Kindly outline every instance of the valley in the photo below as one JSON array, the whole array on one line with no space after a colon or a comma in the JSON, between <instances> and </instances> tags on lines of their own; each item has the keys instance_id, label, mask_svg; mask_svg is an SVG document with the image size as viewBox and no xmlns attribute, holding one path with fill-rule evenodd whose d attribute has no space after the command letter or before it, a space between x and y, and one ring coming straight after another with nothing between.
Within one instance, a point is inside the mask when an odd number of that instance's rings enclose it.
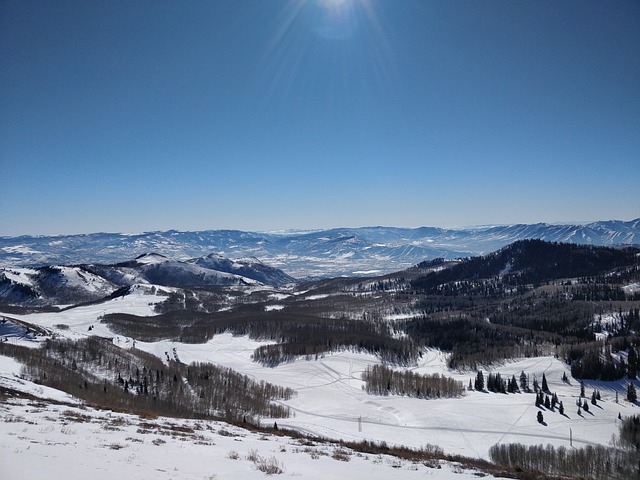
<instances>
[{"instance_id":1,"label":"valley","mask_svg":"<svg viewBox=\"0 0 640 480\"><path fill-rule=\"evenodd\" d=\"M324 442L344 443L358 450L369 443L386 448L430 453L431 458L452 470L455 458L490 475L501 473L519 477L516 469L492 466L492 446L517 444L559 449L611 448L624 419L638 414L638 401L627 401L629 385L636 385L639 317L640 250L632 247L615 249L527 240L509 245L489 255L463 260L432 260L385 276L340 278L270 285L254 280L226 284L195 284L173 260L153 258L155 281L117 286L103 298L69 306L44 305L36 299L2 306L0 386L5 390L47 398L46 392L65 391L105 411L190 419L209 425L223 420L239 427L291 433ZM417 378L446 378L461 385L461 393L451 397L394 386L400 377L393 373L411 372ZM368 393L363 374L376 365L390 366L388 385L380 394ZM148 256L120 266L78 267L84 272L126 272L131 280L148 266ZM239 387L227 392L214 380L225 371L238 377L224 377ZM536 404L544 384L543 397L554 397L563 407ZM13 392L5 404L26 408ZM425 461L396 468L424 469ZM256 403L259 397L274 405L265 409ZM492 383L476 384L479 375ZM58 286L58 294L68 288L68 282ZM381 469L372 478L385 478ZM597 403L587 402L597 392Z\"/></svg>"}]
</instances>

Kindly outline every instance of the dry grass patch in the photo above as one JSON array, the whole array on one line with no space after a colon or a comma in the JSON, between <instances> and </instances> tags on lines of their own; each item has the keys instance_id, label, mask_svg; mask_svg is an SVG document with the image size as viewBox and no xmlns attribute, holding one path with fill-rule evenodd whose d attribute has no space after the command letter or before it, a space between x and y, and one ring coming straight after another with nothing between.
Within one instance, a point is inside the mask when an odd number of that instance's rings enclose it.
<instances>
[{"instance_id":1,"label":"dry grass patch","mask_svg":"<svg viewBox=\"0 0 640 480\"><path fill-rule=\"evenodd\" d=\"M350 460L351 453L343 449L337 449L339 450L335 450L332 456L333 459L346 462L349 462Z\"/></svg>"},{"instance_id":2,"label":"dry grass patch","mask_svg":"<svg viewBox=\"0 0 640 480\"><path fill-rule=\"evenodd\" d=\"M66 420L81 423L90 423L94 418L89 415L87 415L76 412L70 410L66 410L62 412L62 417Z\"/></svg>"},{"instance_id":3,"label":"dry grass patch","mask_svg":"<svg viewBox=\"0 0 640 480\"><path fill-rule=\"evenodd\" d=\"M118 443L114 443L104 446L106 447L113 450L118 450L122 449L126 447L126 445L122 445Z\"/></svg>"}]
</instances>

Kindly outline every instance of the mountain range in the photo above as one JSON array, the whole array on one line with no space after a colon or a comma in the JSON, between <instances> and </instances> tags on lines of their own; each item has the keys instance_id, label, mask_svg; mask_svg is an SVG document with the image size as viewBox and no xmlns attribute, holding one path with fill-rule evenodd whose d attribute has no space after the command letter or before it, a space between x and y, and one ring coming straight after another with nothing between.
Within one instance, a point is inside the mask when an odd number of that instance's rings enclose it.
<instances>
[{"instance_id":1,"label":"mountain range","mask_svg":"<svg viewBox=\"0 0 640 480\"><path fill-rule=\"evenodd\" d=\"M246 259L230 260L214 254L185 261L174 260L156 253L142 255L133 260L116 264L88 264L67 266L17 267L0 268L0 303L36 306L75 304L100 300L111 295L117 295L122 288L130 287L155 289L155 286L170 287L255 286L267 285L276 286L295 281L292 277L277 269L268 266L254 259Z\"/></svg>"},{"instance_id":2,"label":"mountain range","mask_svg":"<svg viewBox=\"0 0 640 480\"><path fill-rule=\"evenodd\" d=\"M76 235L0 237L0 267L36 267L50 265L69 265L87 263L115 264L152 251L182 261L216 254L222 258L235 259L252 257L267 265L277 268L298 279L383 274L404 269L423 261L438 258L449 259L479 255L494 251L517 240L530 239L601 246L634 245L640 244L640 218L629 221L608 220L579 225L524 224L452 229L432 227L408 228L382 227L342 228L323 230L289 232L252 232L232 230L213 230L190 232L170 230L136 234L98 233Z\"/></svg>"}]
</instances>

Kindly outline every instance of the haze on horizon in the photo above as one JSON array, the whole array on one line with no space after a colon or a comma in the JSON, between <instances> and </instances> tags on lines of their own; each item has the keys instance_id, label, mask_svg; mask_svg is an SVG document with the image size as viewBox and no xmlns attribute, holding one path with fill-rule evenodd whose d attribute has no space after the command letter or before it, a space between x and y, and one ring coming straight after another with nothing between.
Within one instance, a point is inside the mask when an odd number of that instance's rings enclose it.
<instances>
[{"instance_id":1,"label":"haze on horizon","mask_svg":"<svg viewBox=\"0 0 640 480\"><path fill-rule=\"evenodd\" d=\"M383 225L404 227L528 223L579 223L608 219L629 220L640 217L640 4L631 0L616 2L585 1L543 2L383 0L225 0L184 4L167 1L29 1L0 3L0 235L231 229L258 231Z\"/></svg>"}]
</instances>

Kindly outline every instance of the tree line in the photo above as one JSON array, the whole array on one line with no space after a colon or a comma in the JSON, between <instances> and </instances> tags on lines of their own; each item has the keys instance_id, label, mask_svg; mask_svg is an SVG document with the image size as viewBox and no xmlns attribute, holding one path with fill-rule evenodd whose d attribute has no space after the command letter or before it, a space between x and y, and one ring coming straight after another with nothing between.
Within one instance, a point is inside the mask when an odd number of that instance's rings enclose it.
<instances>
[{"instance_id":1,"label":"tree line","mask_svg":"<svg viewBox=\"0 0 640 480\"><path fill-rule=\"evenodd\" d=\"M463 383L446 376L437 374L427 375L419 375L408 370L397 371L383 365L368 366L361 376L365 383L364 389L367 393L378 395L399 395L425 399L458 397L463 395L465 390Z\"/></svg>"},{"instance_id":2,"label":"tree line","mask_svg":"<svg viewBox=\"0 0 640 480\"><path fill-rule=\"evenodd\" d=\"M22 375L32 381L64 391L99 406L160 415L205 418L222 418L234 421L252 421L261 417L281 418L290 416L289 408L278 404L273 400L287 400L296 394L293 390L253 380L230 369L211 364L200 363L187 365L172 360L165 364L158 357L136 349L125 349L113 344L109 338L90 337L75 341L64 339L46 339L41 348L30 348L0 341L0 354L11 356L23 364Z\"/></svg>"},{"instance_id":3,"label":"tree line","mask_svg":"<svg viewBox=\"0 0 640 480\"><path fill-rule=\"evenodd\" d=\"M640 456L637 450L607 447L600 445L588 445L582 448L555 447L551 445L525 445L517 443L510 444L496 444L489 448L490 460L499 465L566 478L578 478L598 480L608 479L615 480L628 480L640 478L639 464Z\"/></svg>"}]
</instances>

